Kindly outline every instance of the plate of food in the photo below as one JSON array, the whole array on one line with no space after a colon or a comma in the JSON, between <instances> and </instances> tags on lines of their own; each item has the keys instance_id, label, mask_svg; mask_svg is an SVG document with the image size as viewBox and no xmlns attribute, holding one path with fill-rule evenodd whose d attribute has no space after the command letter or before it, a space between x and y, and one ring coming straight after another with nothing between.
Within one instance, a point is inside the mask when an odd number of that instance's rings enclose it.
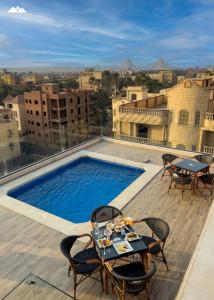
<instances>
[{"instance_id":1,"label":"plate of food","mask_svg":"<svg viewBox=\"0 0 214 300\"><path fill-rule=\"evenodd\" d=\"M115 224L114 224L110 222L106 224L106 228L108 231L112 231L114 228Z\"/></svg>"},{"instance_id":2,"label":"plate of food","mask_svg":"<svg viewBox=\"0 0 214 300\"><path fill-rule=\"evenodd\" d=\"M131 242L132 241L138 240L139 239L139 235L135 232L130 232L126 234L126 236L127 240Z\"/></svg>"},{"instance_id":3,"label":"plate of food","mask_svg":"<svg viewBox=\"0 0 214 300\"><path fill-rule=\"evenodd\" d=\"M97 241L99 248L102 248L111 246L112 242L111 240L107 239L101 239L97 240Z\"/></svg>"},{"instance_id":4,"label":"plate of food","mask_svg":"<svg viewBox=\"0 0 214 300\"><path fill-rule=\"evenodd\" d=\"M113 245L115 249L118 254L118 255L123 254L128 252L133 251L133 249L130 244L126 241L120 241L122 242L114 243Z\"/></svg>"}]
</instances>

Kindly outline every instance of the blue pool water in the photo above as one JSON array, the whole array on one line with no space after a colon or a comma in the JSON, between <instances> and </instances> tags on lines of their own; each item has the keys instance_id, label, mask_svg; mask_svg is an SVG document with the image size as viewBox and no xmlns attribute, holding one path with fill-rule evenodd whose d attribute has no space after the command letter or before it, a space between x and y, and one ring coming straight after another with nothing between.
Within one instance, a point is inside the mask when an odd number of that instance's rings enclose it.
<instances>
[{"instance_id":1,"label":"blue pool water","mask_svg":"<svg viewBox=\"0 0 214 300\"><path fill-rule=\"evenodd\" d=\"M36 207L55 215L75 223L90 221L90 217L93 210L101 205L106 205L124 190L129 185L144 172L144 170L111 163L95 159L84 157L57 169L30 182L16 189L9 191L8 195Z\"/></svg>"}]
</instances>

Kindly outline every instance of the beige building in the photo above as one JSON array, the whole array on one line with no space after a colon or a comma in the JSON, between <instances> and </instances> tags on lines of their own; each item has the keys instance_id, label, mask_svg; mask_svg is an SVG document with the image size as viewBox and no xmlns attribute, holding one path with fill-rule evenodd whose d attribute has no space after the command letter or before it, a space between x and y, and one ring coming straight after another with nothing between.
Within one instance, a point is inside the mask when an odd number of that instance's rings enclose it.
<instances>
[{"instance_id":1,"label":"beige building","mask_svg":"<svg viewBox=\"0 0 214 300\"><path fill-rule=\"evenodd\" d=\"M149 76L152 79L157 80L162 83L166 82L169 83L175 83L177 81L177 77L175 73L173 71L169 70L161 70L157 73L149 73L145 75Z\"/></svg>"},{"instance_id":2,"label":"beige building","mask_svg":"<svg viewBox=\"0 0 214 300\"><path fill-rule=\"evenodd\" d=\"M75 90L68 90L60 91L57 84L46 83L48 84L42 84L41 91L24 92L26 118L27 120L27 128L31 141L39 145L51 147L56 148L61 150L72 146L83 141L85 136L88 132L88 128L90 109L89 93L85 91Z\"/></svg>"},{"instance_id":3,"label":"beige building","mask_svg":"<svg viewBox=\"0 0 214 300\"><path fill-rule=\"evenodd\" d=\"M101 84L102 77L102 73L101 71L97 71L93 69L86 69L85 71L80 73L79 76L79 88L82 90L87 90L96 91L97 89Z\"/></svg>"},{"instance_id":4,"label":"beige building","mask_svg":"<svg viewBox=\"0 0 214 300\"><path fill-rule=\"evenodd\" d=\"M127 97L113 99L113 130L115 137L151 144L164 145L175 148L204 152L214 154L214 83L212 80L190 79L185 79L171 88L164 90L159 94L153 95L146 93L146 89L142 87L129 87L127 90Z\"/></svg>"},{"instance_id":5,"label":"beige building","mask_svg":"<svg viewBox=\"0 0 214 300\"><path fill-rule=\"evenodd\" d=\"M2 161L14 158L20 155L20 146L18 130L17 121L15 120L15 116L14 112L9 109L0 108L0 161Z\"/></svg>"},{"instance_id":6,"label":"beige building","mask_svg":"<svg viewBox=\"0 0 214 300\"><path fill-rule=\"evenodd\" d=\"M22 81L25 83L30 83L37 84L39 82L40 78L40 76L36 73L31 73L26 75L25 74L22 78Z\"/></svg>"},{"instance_id":7,"label":"beige building","mask_svg":"<svg viewBox=\"0 0 214 300\"><path fill-rule=\"evenodd\" d=\"M9 95L3 101L5 108L7 108L13 110L15 117L16 122L17 120L18 126L18 130L20 134L24 134L26 131L26 122L25 107L24 96L22 95L18 95L15 97L13 97Z\"/></svg>"}]
</instances>

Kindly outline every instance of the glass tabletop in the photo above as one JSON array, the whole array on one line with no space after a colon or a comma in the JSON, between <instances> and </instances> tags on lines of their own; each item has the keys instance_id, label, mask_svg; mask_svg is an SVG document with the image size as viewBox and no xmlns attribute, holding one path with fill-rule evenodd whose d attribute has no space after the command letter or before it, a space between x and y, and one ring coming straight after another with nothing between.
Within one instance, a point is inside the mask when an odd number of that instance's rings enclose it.
<instances>
[{"instance_id":1,"label":"glass tabletop","mask_svg":"<svg viewBox=\"0 0 214 300\"><path fill-rule=\"evenodd\" d=\"M111 237L111 245L105 247L105 251L100 245L99 240L103 238L106 239L103 234L106 229L106 226L102 226L104 227L99 228L100 232L98 236L97 236L93 230L91 233L92 237L95 243L101 259L104 261L108 261L120 258L126 256L144 251L148 248L140 236L136 239L132 241L127 241L127 234L131 232L135 232L133 228L128 226L126 230L125 228L125 234L117 233L113 231ZM121 242L127 245L127 250L122 253L120 253L119 249Z\"/></svg>"},{"instance_id":2,"label":"glass tabletop","mask_svg":"<svg viewBox=\"0 0 214 300\"><path fill-rule=\"evenodd\" d=\"M208 167L208 165L204 163L201 163L201 162L189 159L185 159L179 162L174 164L174 166L178 167L185 170L195 173L196 173Z\"/></svg>"}]
</instances>

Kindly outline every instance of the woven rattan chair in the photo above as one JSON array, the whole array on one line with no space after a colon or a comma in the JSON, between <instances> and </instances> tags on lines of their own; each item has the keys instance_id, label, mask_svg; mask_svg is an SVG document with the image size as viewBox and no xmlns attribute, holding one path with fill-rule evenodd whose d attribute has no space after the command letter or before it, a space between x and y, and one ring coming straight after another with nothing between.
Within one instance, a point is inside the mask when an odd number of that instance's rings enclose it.
<instances>
[{"instance_id":1,"label":"woven rattan chair","mask_svg":"<svg viewBox=\"0 0 214 300\"><path fill-rule=\"evenodd\" d=\"M91 219L92 227L95 222L99 223L106 222L112 220L113 222L115 218L119 216L122 216L122 212L118 209L116 207L110 206L101 206L94 210L91 216Z\"/></svg>"},{"instance_id":2,"label":"woven rattan chair","mask_svg":"<svg viewBox=\"0 0 214 300\"><path fill-rule=\"evenodd\" d=\"M198 177L198 181L203 183L204 189L206 189L210 191L211 197L211 201L212 199L214 187L214 174L205 174L203 175L202 175Z\"/></svg>"},{"instance_id":3,"label":"woven rattan chair","mask_svg":"<svg viewBox=\"0 0 214 300\"><path fill-rule=\"evenodd\" d=\"M209 173L209 169L210 167L214 162L214 157L212 155L206 154L200 154L202 155L197 155L193 157L195 159L199 161L200 162L204 163L208 165L208 167L204 169L205 174L206 173Z\"/></svg>"},{"instance_id":4,"label":"woven rattan chair","mask_svg":"<svg viewBox=\"0 0 214 300\"><path fill-rule=\"evenodd\" d=\"M105 267L106 267L111 278L112 284L112 290L117 296L119 300L125 300L126 294L131 294L135 296L145 290L148 300L150 299L149 290L149 284L152 277L156 271L156 267L155 263L151 260L151 255L147 253L144 257L144 264L140 261L136 261L131 263L119 266L113 268L109 263L105 263Z\"/></svg>"},{"instance_id":5,"label":"woven rattan chair","mask_svg":"<svg viewBox=\"0 0 214 300\"><path fill-rule=\"evenodd\" d=\"M140 220L135 220L133 224L144 223L151 229L151 234L150 236L146 236L139 234L142 238L145 244L146 244L148 248L148 252L156 259L165 263L165 264L168 271L168 266L164 251L165 244L170 231L170 228L166 221L160 218L152 217L147 217L149 218L144 218Z\"/></svg>"},{"instance_id":6,"label":"woven rattan chair","mask_svg":"<svg viewBox=\"0 0 214 300\"><path fill-rule=\"evenodd\" d=\"M172 165L171 163L176 159L178 158L178 157L172 154L170 154L166 153L168 154L163 154L162 157L163 165L164 169L161 177L161 181L163 177L166 176L171 176L171 172L170 172Z\"/></svg>"},{"instance_id":7,"label":"woven rattan chair","mask_svg":"<svg viewBox=\"0 0 214 300\"><path fill-rule=\"evenodd\" d=\"M173 171L171 178L171 181L168 190L168 194L171 189L180 189L182 193L182 201L183 199L183 195L185 190L192 190L193 186L193 180L191 176L192 175L187 175L177 171ZM189 189L188 187L189 185Z\"/></svg>"},{"instance_id":8,"label":"woven rattan chair","mask_svg":"<svg viewBox=\"0 0 214 300\"><path fill-rule=\"evenodd\" d=\"M92 237L88 234L81 235L75 235L69 236L65 238L61 241L60 247L63 254L69 261L68 276L70 276L71 269L73 271L74 289L74 299L76 299L76 289L78 285L93 274L98 272L100 273L102 289L103 289L103 277L102 273L103 267L96 250L93 246L89 248L89 246L92 242ZM72 256L70 252L72 248L77 240L84 237L85 238L89 238L89 241L83 249Z\"/></svg>"}]
</instances>

